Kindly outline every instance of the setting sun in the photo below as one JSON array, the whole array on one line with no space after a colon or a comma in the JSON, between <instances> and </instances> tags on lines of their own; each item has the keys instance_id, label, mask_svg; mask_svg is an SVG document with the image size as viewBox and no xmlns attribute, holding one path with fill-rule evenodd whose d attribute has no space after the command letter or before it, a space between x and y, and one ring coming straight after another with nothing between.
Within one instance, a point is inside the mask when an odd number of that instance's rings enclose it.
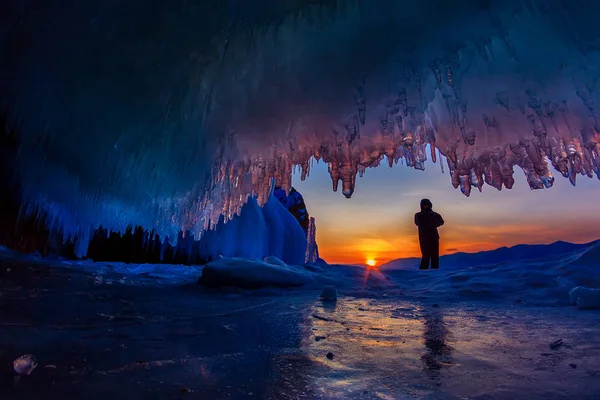
<instances>
[{"instance_id":1,"label":"setting sun","mask_svg":"<svg viewBox=\"0 0 600 400\"><path fill-rule=\"evenodd\" d=\"M366 260L366 262L367 265L372 267L376 265L376 261L374 259L370 259Z\"/></svg>"}]
</instances>

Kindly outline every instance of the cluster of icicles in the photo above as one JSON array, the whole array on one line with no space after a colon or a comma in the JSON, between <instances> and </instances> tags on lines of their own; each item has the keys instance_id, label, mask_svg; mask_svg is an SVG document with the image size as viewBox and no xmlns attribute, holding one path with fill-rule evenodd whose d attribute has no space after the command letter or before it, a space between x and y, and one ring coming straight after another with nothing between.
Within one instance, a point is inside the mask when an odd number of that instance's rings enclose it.
<instances>
[{"instance_id":1,"label":"cluster of icicles","mask_svg":"<svg viewBox=\"0 0 600 400\"><path fill-rule=\"evenodd\" d=\"M473 187L481 191L484 183L500 190L504 187L511 189L514 183L514 166L523 169L530 189L550 188L555 181L548 162L575 186L577 174L600 178L600 134L592 127L562 132L555 128L561 124L551 123L551 130L543 120L554 121L560 117L563 126L568 126L569 116L565 105L552 110L529 108L520 116L531 128L529 137L493 145L478 145L475 133L464 134L464 130L456 129L457 136L436 141L436 132L427 116L405 106L406 102L401 99L394 107L388 107L386 118L380 118L380 128L374 133L359 135L364 108L359 104L354 124L347 124L345 134L335 131L328 137L319 142L311 142L296 138L285 151L275 146L234 161L223 156L214 163L213 178L204 200L205 229L214 225L222 214L227 220L238 214L249 196L256 196L260 205L267 201L273 178L277 185L287 190L291 187L292 175L296 167L300 167L302 181L308 176L312 161L327 163L335 192L341 182L343 195L350 199L355 189L357 175L362 176L367 167L376 167L385 161L391 167L402 159L408 167L423 170L427 159L428 145L432 161L445 157L453 186L469 197ZM210 192L219 190L219 207L211 203ZM487 120L486 125L498 124L495 120Z\"/></svg>"}]
</instances>

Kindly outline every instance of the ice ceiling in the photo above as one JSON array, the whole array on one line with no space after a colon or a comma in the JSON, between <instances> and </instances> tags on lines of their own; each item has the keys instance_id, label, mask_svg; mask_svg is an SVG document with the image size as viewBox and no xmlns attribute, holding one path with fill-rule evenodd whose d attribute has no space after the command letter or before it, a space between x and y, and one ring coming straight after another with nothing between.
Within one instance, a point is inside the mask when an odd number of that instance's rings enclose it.
<instances>
[{"instance_id":1,"label":"ice ceiling","mask_svg":"<svg viewBox=\"0 0 600 400\"><path fill-rule=\"evenodd\" d=\"M293 168L298 165L306 176L313 158L328 163L335 191L340 186L346 198L355 190L356 177L368 167L397 162L422 170L427 159L446 163L453 186L468 196L473 187L512 188L515 169L524 171L531 188L538 189L553 185L552 168L575 184L577 175L600 176L600 128L596 114L600 57L600 2L593 0L349 0L345 1L257 0L193 0L72 2L53 0L4 0L0 6L0 102L21 134L20 166L24 203L43 206L65 230L77 231L98 224L119 229L132 222L172 234L183 228L199 231L238 212L250 193L264 203L273 179L288 189Z\"/></svg>"}]
</instances>

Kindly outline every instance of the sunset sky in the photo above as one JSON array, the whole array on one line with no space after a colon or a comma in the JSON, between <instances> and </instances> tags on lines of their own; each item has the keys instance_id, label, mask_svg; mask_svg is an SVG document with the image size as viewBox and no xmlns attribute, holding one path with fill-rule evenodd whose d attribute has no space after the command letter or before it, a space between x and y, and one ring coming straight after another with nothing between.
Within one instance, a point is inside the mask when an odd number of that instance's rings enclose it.
<instances>
[{"instance_id":1,"label":"sunset sky","mask_svg":"<svg viewBox=\"0 0 600 400\"><path fill-rule=\"evenodd\" d=\"M397 258L420 256L413 216L418 211L420 198L426 197L432 200L434 209L444 217L446 224L440 230L441 237L440 248L442 254L458 251L473 252L524 243L549 243L560 240L582 243L600 238L600 181L578 176L577 187L573 187L568 180L559 175L551 189L536 191L530 191L522 171L515 166L515 184L513 189L499 191L487 185L480 194L475 188L469 198L451 186L449 172L441 173L439 162L434 164L428 160L425 171L418 171L399 164L390 169L387 165L367 170L363 178L357 178L356 191L351 199L346 199L340 191L334 193L326 164L314 164L309 178L302 183L298 175L294 175L294 186L304 197L310 215L317 219L317 240L321 257L331 263L363 263L368 259L376 259L378 264Z\"/></svg>"}]
</instances>

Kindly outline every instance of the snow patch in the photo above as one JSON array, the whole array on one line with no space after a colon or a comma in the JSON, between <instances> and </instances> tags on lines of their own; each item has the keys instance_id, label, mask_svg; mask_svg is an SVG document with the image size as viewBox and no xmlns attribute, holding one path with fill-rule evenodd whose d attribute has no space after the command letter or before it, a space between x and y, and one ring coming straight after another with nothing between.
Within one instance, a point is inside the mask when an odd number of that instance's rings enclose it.
<instances>
[{"instance_id":1,"label":"snow patch","mask_svg":"<svg viewBox=\"0 0 600 400\"><path fill-rule=\"evenodd\" d=\"M278 258L274 256L268 256L263 259L263 260L265 263L277 266L286 267L287 267L287 264Z\"/></svg>"},{"instance_id":2,"label":"snow patch","mask_svg":"<svg viewBox=\"0 0 600 400\"><path fill-rule=\"evenodd\" d=\"M295 287L303 285L314 280L310 273L300 268L289 266L275 265L265 262L257 260L241 258L221 258L207 264L204 268L198 283L208 287L223 287L230 286L248 289L256 289L269 286L274 287Z\"/></svg>"},{"instance_id":3,"label":"snow patch","mask_svg":"<svg viewBox=\"0 0 600 400\"><path fill-rule=\"evenodd\" d=\"M569 292L569 296L571 301L571 304L576 305L581 309L587 309L600 308L600 289L596 289L579 286L573 289Z\"/></svg>"},{"instance_id":4,"label":"snow patch","mask_svg":"<svg viewBox=\"0 0 600 400\"><path fill-rule=\"evenodd\" d=\"M396 260L394 264L372 269L350 265L329 265L320 262L303 265L288 263L273 254L252 258L221 257L204 267L160 264L133 264L52 259L20 254L0 246L0 258L9 258L27 263L86 270L94 275L98 284L169 285L199 282L213 287L226 286L255 289L265 287L301 287L320 290L326 286L336 286L340 297L353 296L379 298L401 296L414 299L430 299L435 302L452 301L486 301L506 300L520 304L549 306L574 304L581 308L600 308L600 271L597 266L600 255L600 241L582 245L565 244L529 247L522 246L512 255L505 248L485 253L485 263L481 262L481 254L459 256L466 266L459 269L456 263L448 266L443 260L439 271L419 271L413 260Z\"/></svg>"}]
</instances>

